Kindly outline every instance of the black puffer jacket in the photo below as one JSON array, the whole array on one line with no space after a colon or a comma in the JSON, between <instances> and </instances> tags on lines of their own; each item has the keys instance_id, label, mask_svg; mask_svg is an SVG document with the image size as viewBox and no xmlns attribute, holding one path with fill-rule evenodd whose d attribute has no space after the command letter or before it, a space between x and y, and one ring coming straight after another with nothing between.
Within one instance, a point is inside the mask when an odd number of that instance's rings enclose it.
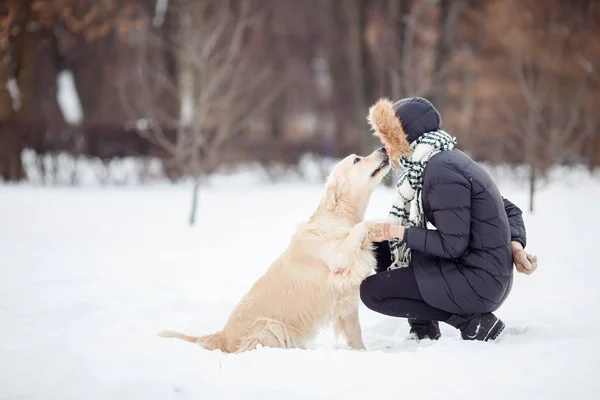
<instances>
[{"instance_id":1,"label":"black puffer jacket","mask_svg":"<svg viewBox=\"0 0 600 400\"><path fill-rule=\"evenodd\" d=\"M512 286L513 271L511 239L526 245L526 235L521 210L509 201L503 198L490 175L467 155L458 149L437 153L429 161L423 173L423 190L422 194L423 208L426 218L437 229L427 229L415 227L408 228L405 233L405 241L412 250L411 262L420 291L425 301L434 307L458 314L493 312L503 303Z\"/></svg>"}]
</instances>

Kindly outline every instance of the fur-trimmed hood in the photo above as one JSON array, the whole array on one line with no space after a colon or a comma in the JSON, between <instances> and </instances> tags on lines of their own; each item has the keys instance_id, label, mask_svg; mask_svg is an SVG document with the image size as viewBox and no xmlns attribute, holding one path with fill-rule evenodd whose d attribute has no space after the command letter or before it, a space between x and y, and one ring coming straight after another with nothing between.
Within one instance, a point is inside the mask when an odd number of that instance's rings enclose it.
<instances>
[{"instance_id":1,"label":"fur-trimmed hood","mask_svg":"<svg viewBox=\"0 0 600 400\"><path fill-rule=\"evenodd\" d=\"M369 110L368 121L374 132L374 136L378 137L383 143L387 144L396 150L400 157L410 155L411 153L410 143L417 139L424 133L441 129L442 123L441 117L439 113L429 101L420 97L412 97L399 100L395 103L386 98L379 99Z\"/></svg>"}]
</instances>

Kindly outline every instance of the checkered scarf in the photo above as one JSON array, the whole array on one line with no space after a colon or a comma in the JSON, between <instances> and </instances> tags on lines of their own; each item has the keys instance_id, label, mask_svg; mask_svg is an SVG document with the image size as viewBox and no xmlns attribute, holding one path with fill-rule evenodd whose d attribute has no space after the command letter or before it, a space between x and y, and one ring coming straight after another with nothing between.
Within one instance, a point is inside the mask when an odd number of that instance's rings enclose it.
<instances>
[{"instance_id":1,"label":"checkered scarf","mask_svg":"<svg viewBox=\"0 0 600 400\"><path fill-rule=\"evenodd\" d=\"M426 222L422 207L422 174L430 158L439 152L452 149L456 143L456 138L442 130L425 133L411 144L412 154L408 156L399 158L400 165L405 169L398 179L397 186L398 195L389 213L388 220L405 227L416 226L426 228ZM390 241L392 263L388 269L392 269L408 266L410 261L410 250L403 241L397 239Z\"/></svg>"}]
</instances>

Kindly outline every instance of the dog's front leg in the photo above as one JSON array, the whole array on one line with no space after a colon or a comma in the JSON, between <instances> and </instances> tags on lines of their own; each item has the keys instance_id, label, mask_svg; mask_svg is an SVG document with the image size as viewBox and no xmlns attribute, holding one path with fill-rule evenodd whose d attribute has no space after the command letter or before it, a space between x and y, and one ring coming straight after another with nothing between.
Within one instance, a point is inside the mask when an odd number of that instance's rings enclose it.
<instances>
[{"instance_id":1,"label":"dog's front leg","mask_svg":"<svg viewBox=\"0 0 600 400\"><path fill-rule=\"evenodd\" d=\"M347 238L342 243L337 250L335 258L333 261L332 270L335 275L342 276L346 276L351 268L352 259L356 259L357 253L363 249L365 240L369 233L370 227L374 224L371 222L364 221L355 225L351 230Z\"/></svg>"},{"instance_id":2,"label":"dog's front leg","mask_svg":"<svg viewBox=\"0 0 600 400\"><path fill-rule=\"evenodd\" d=\"M346 339L348 346L353 349L365 349L362 337L361 327L360 326L358 308L358 298L352 299L354 302L352 310L344 313L339 316L335 324L335 332L338 334L342 334Z\"/></svg>"}]
</instances>

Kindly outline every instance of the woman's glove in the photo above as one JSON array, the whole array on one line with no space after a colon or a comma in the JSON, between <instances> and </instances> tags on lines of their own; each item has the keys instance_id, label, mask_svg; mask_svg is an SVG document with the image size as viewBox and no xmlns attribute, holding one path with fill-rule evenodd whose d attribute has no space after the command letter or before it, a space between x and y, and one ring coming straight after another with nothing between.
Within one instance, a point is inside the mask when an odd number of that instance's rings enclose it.
<instances>
[{"instance_id":1,"label":"woman's glove","mask_svg":"<svg viewBox=\"0 0 600 400\"><path fill-rule=\"evenodd\" d=\"M368 235L364 242L377 242L388 241L396 239L403 239L404 235L404 227L395 224L387 223L375 223L369 230Z\"/></svg>"},{"instance_id":2,"label":"woman's glove","mask_svg":"<svg viewBox=\"0 0 600 400\"><path fill-rule=\"evenodd\" d=\"M537 256L530 254L525 251L520 243L516 241L512 241L511 244L513 252L513 261L518 272L530 275L537 269L538 263Z\"/></svg>"}]
</instances>

